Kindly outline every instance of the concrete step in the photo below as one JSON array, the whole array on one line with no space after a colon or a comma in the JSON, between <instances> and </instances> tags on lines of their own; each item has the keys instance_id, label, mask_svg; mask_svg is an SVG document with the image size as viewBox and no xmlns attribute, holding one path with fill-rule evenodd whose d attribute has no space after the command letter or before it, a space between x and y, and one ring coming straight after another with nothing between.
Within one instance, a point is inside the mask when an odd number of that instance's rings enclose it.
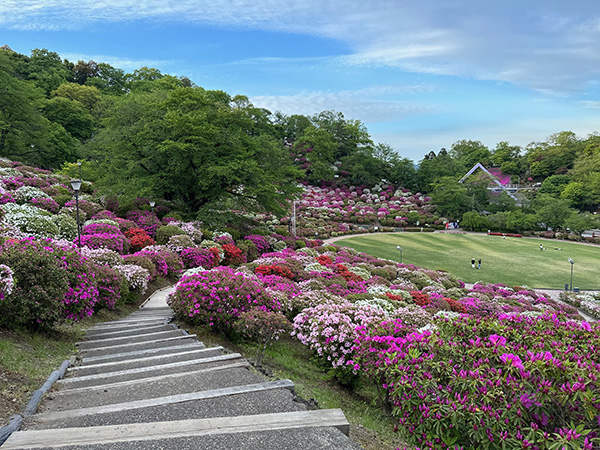
<instances>
[{"instance_id":1,"label":"concrete step","mask_svg":"<svg viewBox=\"0 0 600 450\"><path fill-rule=\"evenodd\" d=\"M110 327L129 326L138 323L143 323L158 322L165 321L165 318L160 316L153 316L141 318L131 318L131 316L126 317L128 318L120 319L115 321L103 322L94 326L93 329L112 328Z\"/></svg>"},{"instance_id":2,"label":"concrete step","mask_svg":"<svg viewBox=\"0 0 600 450\"><path fill-rule=\"evenodd\" d=\"M119 424L185 420L192 418L230 417L246 415L299 411L306 409L304 405L293 401L294 395L288 388L275 388L268 390L262 390L226 395L218 395L226 392L205 391L200 394L206 398L185 401L181 398L176 401L166 401L162 404L149 404L150 400L146 400L148 406L143 407L140 403L124 408L114 405L99 407L88 410L71 410L71 412L51 413L53 415L38 414L25 418L22 430L79 427L89 427L101 425L115 425Z\"/></svg>"},{"instance_id":3,"label":"concrete step","mask_svg":"<svg viewBox=\"0 0 600 450\"><path fill-rule=\"evenodd\" d=\"M53 391L52 396L70 395L72 393L90 393L99 390L108 390L114 388L126 386L129 387L134 387L140 384L146 384L164 380L180 380L190 378L201 376L211 372L225 371L238 368L249 368L250 364L246 360L240 359L234 359L220 364L194 370L163 375L158 375L142 378L137 378L130 380L115 382L108 382L104 384L80 387L72 387L69 385L65 385L59 390Z\"/></svg>"},{"instance_id":4,"label":"concrete step","mask_svg":"<svg viewBox=\"0 0 600 450\"><path fill-rule=\"evenodd\" d=\"M80 391L66 391L59 395L50 395L43 405L42 409L44 413L94 407L177 395L210 390L229 388L260 383L266 380L245 368L230 368L226 370L206 372L199 376L189 376L184 380L180 377L174 377L158 379L141 384L114 386L106 386L102 389L90 390L84 394Z\"/></svg>"},{"instance_id":5,"label":"concrete step","mask_svg":"<svg viewBox=\"0 0 600 450\"><path fill-rule=\"evenodd\" d=\"M184 342L191 341L195 341L196 335L184 335L182 334L178 336L166 338L161 338L143 342L114 345L92 349L82 350L83 357L105 355L129 351L151 349L169 346L181 345Z\"/></svg>"},{"instance_id":6,"label":"concrete step","mask_svg":"<svg viewBox=\"0 0 600 450\"><path fill-rule=\"evenodd\" d=\"M92 332L91 330L86 333L87 340L101 339L106 338L123 336L127 336L152 332L165 331L174 329L174 325L168 324L156 324L158 325L144 326L138 327L128 328L121 330L114 330L108 331L102 330L98 331L98 330Z\"/></svg>"},{"instance_id":7,"label":"concrete step","mask_svg":"<svg viewBox=\"0 0 600 450\"><path fill-rule=\"evenodd\" d=\"M180 345L149 349L145 350L138 350L111 354L107 355L86 357L80 358L80 365L82 366L106 362L128 360L132 360L137 358L141 358L149 356L167 354L178 354L176 353L202 348L206 348L204 344L198 341L189 341L191 342Z\"/></svg>"},{"instance_id":8,"label":"concrete step","mask_svg":"<svg viewBox=\"0 0 600 450\"><path fill-rule=\"evenodd\" d=\"M98 450L107 448L116 449L235 449L260 450L301 449L311 450L344 449L353 450L361 448L346 437L349 425L340 409L332 410L300 411L227 417L106 426L95 426L87 428L71 428L55 430L23 431L13 434L3 447L12 450L39 448L55 448L67 445L74 449Z\"/></svg>"},{"instance_id":9,"label":"concrete step","mask_svg":"<svg viewBox=\"0 0 600 450\"><path fill-rule=\"evenodd\" d=\"M145 378L182 372L189 372L203 368L217 366L242 359L240 354L235 353L231 354L225 354L186 361L177 362L169 364L163 364L124 370L118 370L111 372L92 375L65 378L57 381L59 386L68 386L73 388L93 386L123 381L134 380L140 378Z\"/></svg>"},{"instance_id":10,"label":"concrete step","mask_svg":"<svg viewBox=\"0 0 600 450\"><path fill-rule=\"evenodd\" d=\"M186 361L220 355L223 353L223 347L218 346L207 348L196 348L185 351L172 354L155 355L119 361L101 362L94 364L89 364L82 366L74 366L69 368L68 372L71 376L76 377L91 375L130 369L140 368Z\"/></svg>"},{"instance_id":11,"label":"concrete step","mask_svg":"<svg viewBox=\"0 0 600 450\"><path fill-rule=\"evenodd\" d=\"M156 332L148 331L144 331L139 334L127 336L107 337L78 342L77 344L82 351L109 346L123 344L148 341L161 338L179 336L183 334L182 330L170 328L172 329Z\"/></svg>"}]
</instances>

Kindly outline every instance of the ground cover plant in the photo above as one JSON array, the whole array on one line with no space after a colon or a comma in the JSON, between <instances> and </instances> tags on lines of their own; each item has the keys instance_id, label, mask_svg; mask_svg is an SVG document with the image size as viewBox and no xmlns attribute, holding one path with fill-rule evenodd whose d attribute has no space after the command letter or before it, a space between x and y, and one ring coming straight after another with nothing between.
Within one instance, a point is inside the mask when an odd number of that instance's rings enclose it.
<instances>
[{"instance_id":1,"label":"ground cover plant","mask_svg":"<svg viewBox=\"0 0 600 450\"><path fill-rule=\"evenodd\" d=\"M597 274L597 266L600 255L600 247L560 241L510 237L464 234L436 233L397 233L395 234L376 234L345 239L339 243L376 256L399 261L401 256L397 246L401 246L403 261L422 267L438 270L445 270L470 283L481 281L493 283L499 282L511 285L525 285L536 288L563 289L565 284L570 282L570 273L571 267L568 258L575 260L573 279L573 284L581 289L592 290L600 288L600 279ZM472 270L471 259L482 260L481 270ZM540 243L545 248L540 252Z\"/></svg>"}]
</instances>

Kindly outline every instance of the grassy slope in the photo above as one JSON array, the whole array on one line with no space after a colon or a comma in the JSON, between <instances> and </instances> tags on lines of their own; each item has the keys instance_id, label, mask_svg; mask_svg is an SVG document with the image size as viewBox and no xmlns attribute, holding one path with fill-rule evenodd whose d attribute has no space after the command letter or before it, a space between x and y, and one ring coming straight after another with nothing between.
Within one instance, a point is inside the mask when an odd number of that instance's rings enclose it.
<instances>
[{"instance_id":1,"label":"grassy slope","mask_svg":"<svg viewBox=\"0 0 600 450\"><path fill-rule=\"evenodd\" d=\"M383 258L400 261L400 253L396 247L400 246L403 250L403 262L430 269L448 271L466 282L499 282L511 285L526 285L534 288L563 289L565 283L569 283L571 266L568 260L569 256L575 261L573 280L573 285L582 289L600 289L600 247L561 241L520 238L466 234L416 233L398 233L362 236L337 241L336 244L352 247L359 251ZM472 270L471 265L471 258L482 259L482 270ZM545 250L540 252L539 243L544 244Z\"/></svg>"}]
</instances>

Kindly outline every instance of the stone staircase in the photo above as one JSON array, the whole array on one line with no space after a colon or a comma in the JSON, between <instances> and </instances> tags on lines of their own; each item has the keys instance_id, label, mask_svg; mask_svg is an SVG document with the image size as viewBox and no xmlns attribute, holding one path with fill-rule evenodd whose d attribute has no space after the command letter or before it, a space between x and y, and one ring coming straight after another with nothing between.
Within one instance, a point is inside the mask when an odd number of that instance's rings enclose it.
<instances>
[{"instance_id":1,"label":"stone staircase","mask_svg":"<svg viewBox=\"0 0 600 450\"><path fill-rule=\"evenodd\" d=\"M169 323L173 313L166 304L167 290L156 292L144 307L122 320L99 324L88 331L87 340L79 344L80 351L75 365L69 368L67 376L58 382L58 389L50 391L40 406L38 413L25 419L20 431L15 433L2 445L2 449L38 449L63 448L83 450L126 449L239 449L249 450L290 449L361 449L348 437L349 425L341 410L307 410L303 404L294 401L293 384L290 380L269 380L249 370L249 363L236 353L231 353L222 347L207 347L191 335Z\"/></svg>"}]
</instances>

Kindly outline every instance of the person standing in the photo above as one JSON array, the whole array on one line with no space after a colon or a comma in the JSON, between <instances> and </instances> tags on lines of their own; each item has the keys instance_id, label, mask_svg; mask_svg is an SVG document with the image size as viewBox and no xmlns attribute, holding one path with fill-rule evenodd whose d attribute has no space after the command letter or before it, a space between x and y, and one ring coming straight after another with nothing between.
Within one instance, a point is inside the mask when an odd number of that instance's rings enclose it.
<instances>
[{"instance_id":1,"label":"person standing","mask_svg":"<svg viewBox=\"0 0 600 450\"><path fill-rule=\"evenodd\" d=\"M540 242L539 248L540 246L540 251L543 251L543 246Z\"/></svg>"},{"instance_id":2,"label":"person standing","mask_svg":"<svg viewBox=\"0 0 600 450\"><path fill-rule=\"evenodd\" d=\"M478 269L481 269L481 265L482 261L480 258L478 261Z\"/></svg>"},{"instance_id":3,"label":"person standing","mask_svg":"<svg viewBox=\"0 0 600 450\"><path fill-rule=\"evenodd\" d=\"M475 260L473 257L471 261L472 266L473 270L475 267Z\"/></svg>"}]
</instances>

